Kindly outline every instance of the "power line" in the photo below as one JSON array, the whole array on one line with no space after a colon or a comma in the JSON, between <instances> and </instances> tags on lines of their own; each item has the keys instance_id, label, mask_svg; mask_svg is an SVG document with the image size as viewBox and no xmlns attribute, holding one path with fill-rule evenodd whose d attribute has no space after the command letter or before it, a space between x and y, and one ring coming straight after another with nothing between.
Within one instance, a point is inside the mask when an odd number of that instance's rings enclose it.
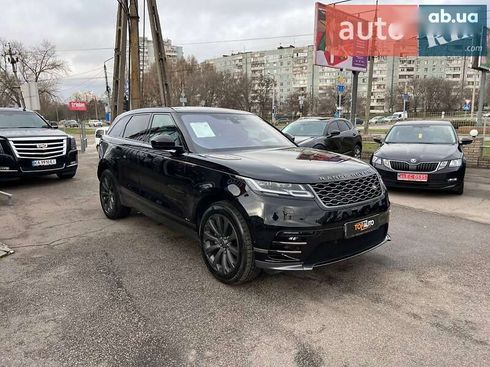
<instances>
[{"instance_id":1,"label":"power line","mask_svg":"<svg viewBox=\"0 0 490 367\"><path fill-rule=\"evenodd\" d=\"M215 44L226 43L239 42L250 41L269 40L287 38L310 37L313 36L312 32L307 34L302 34L286 35L266 37L243 38L239 39L232 39L218 40L206 41L184 42L183 43L175 42L176 45L183 46L196 45ZM102 51L113 50L113 47L99 47L97 48L89 48L67 49L62 49L56 51L58 52L66 52L89 51Z\"/></svg>"}]
</instances>

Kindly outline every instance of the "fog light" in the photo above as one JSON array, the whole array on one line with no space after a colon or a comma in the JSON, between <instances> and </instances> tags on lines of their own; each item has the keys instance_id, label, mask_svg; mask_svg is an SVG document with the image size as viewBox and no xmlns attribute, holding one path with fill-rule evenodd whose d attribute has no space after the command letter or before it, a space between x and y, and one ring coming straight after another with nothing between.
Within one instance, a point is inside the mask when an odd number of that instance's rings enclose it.
<instances>
[{"instance_id":1,"label":"fog light","mask_svg":"<svg viewBox=\"0 0 490 367\"><path fill-rule=\"evenodd\" d=\"M2 166L0 166L0 171L3 171L10 170L10 167Z\"/></svg>"},{"instance_id":2,"label":"fog light","mask_svg":"<svg viewBox=\"0 0 490 367\"><path fill-rule=\"evenodd\" d=\"M448 182L454 182L458 180L457 178L450 178L449 177Z\"/></svg>"}]
</instances>

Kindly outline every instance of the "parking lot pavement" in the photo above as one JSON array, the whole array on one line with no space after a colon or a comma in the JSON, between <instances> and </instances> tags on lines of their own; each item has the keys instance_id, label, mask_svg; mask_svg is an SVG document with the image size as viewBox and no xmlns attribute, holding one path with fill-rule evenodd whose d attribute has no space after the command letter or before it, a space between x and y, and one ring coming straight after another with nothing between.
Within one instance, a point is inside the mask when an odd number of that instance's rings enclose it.
<instances>
[{"instance_id":1,"label":"parking lot pavement","mask_svg":"<svg viewBox=\"0 0 490 367\"><path fill-rule=\"evenodd\" d=\"M490 170L486 169L467 169L465 183L465 191L463 196L456 196L450 193L438 192L395 190L390 190L390 198L392 203L446 215L468 219L483 223L490 224Z\"/></svg>"},{"instance_id":2,"label":"parking lot pavement","mask_svg":"<svg viewBox=\"0 0 490 367\"><path fill-rule=\"evenodd\" d=\"M0 366L34 365L173 366L181 365L238 366L473 366L490 364L490 243L487 224L397 205L393 206L391 224L392 242L364 256L309 272L296 272L262 276L254 282L238 287L225 286L212 278L201 259L195 240L173 229L170 223L159 225L138 214L117 222L106 219L99 207L95 174L97 156L92 152L81 156L81 167L73 181L59 181L55 176L1 186L15 196L10 206L0 200L0 240L17 252L0 260ZM461 200L452 195L441 200ZM471 187L463 198L471 198Z\"/></svg>"}]
</instances>

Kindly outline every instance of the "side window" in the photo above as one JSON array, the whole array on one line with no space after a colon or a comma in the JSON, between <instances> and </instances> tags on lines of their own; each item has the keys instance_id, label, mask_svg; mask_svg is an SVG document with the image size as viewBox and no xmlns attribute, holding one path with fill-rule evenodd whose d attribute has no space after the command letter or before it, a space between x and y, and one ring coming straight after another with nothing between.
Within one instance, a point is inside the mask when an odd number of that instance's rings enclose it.
<instances>
[{"instance_id":1,"label":"side window","mask_svg":"<svg viewBox=\"0 0 490 367\"><path fill-rule=\"evenodd\" d=\"M113 124L107 134L108 135L112 137L121 137L125 127L127 123L131 116L126 116L122 118L113 123Z\"/></svg>"},{"instance_id":2,"label":"side window","mask_svg":"<svg viewBox=\"0 0 490 367\"><path fill-rule=\"evenodd\" d=\"M180 143L180 138L178 130L176 125L171 115L167 114L155 114L152 119L151 125L148 136L148 140L150 141L154 138L160 135L167 135L173 138L176 142Z\"/></svg>"},{"instance_id":3,"label":"side window","mask_svg":"<svg viewBox=\"0 0 490 367\"><path fill-rule=\"evenodd\" d=\"M143 141L146 140L148 133L149 118L150 114L136 114L138 115L133 115L127 124L123 134L123 137L127 139Z\"/></svg>"},{"instance_id":4,"label":"side window","mask_svg":"<svg viewBox=\"0 0 490 367\"><path fill-rule=\"evenodd\" d=\"M341 132L346 131L351 129L350 124L346 122L348 121L342 120L338 120L337 123L338 121L339 128Z\"/></svg>"},{"instance_id":5,"label":"side window","mask_svg":"<svg viewBox=\"0 0 490 367\"><path fill-rule=\"evenodd\" d=\"M327 132L329 135L332 131L336 130L340 130L339 125L338 127L337 121L333 121L331 122L330 122L328 126Z\"/></svg>"}]
</instances>

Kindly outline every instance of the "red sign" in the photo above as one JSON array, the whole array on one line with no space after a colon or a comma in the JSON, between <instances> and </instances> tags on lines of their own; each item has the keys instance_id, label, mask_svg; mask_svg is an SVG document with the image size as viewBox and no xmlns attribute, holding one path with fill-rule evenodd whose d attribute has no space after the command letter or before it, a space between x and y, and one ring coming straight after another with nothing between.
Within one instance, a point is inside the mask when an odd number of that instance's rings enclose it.
<instances>
[{"instance_id":1,"label":"red sign","mask_svg":"<svg viewBox=\"0 0 490 367\"><path fill-rule=\"evenodd\" d=\"M70 111L87 111L87 107L86 102L80 101L70 101L68 105Z\"/></svg>"}]
</instances>

